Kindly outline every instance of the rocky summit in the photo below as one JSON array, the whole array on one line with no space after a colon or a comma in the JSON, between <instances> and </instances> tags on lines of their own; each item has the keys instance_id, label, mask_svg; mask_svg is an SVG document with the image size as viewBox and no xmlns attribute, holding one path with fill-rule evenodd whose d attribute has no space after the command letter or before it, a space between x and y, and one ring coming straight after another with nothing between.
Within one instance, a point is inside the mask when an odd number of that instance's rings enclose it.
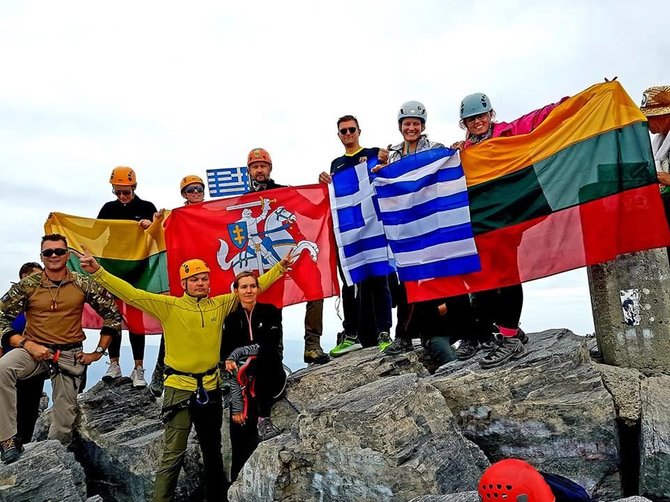
<instances>
[{"instance_id":1,"label":"rocky summit","mask_svg":"<svg viewBox=\"0 0 670 502\"><path fill-rule=\"evenodd\" d=\"M228 492L230 501L359 501L476 502L476 482L490 463L509 457L523 458L543 471L566 475L586 488L596 500L670 500L670 376L598 364L588 354L591 341L563 329L531 334L526 356L497 368L482 370L476 357L468 361L455 361L429 372L421 349L398 356L383 356L375 347L351 353L330 363L295 372L285 398L275 405L272 418L284 433L260 445ZM134 390L127 378L110 385L101 383L80 396L75 441L68 451L55 441L43 441L50 412L43 413L33 441L17 463L0 467L0 501L132 501L149 500L162 446L160 404L145 390ZM189 446L176 497L180 501L203 500L200 453L194 438ZM224 458L228 459L229 448L224 440ZM224 423L224 439L229 435Z\"/></svg>"}]
</instances>

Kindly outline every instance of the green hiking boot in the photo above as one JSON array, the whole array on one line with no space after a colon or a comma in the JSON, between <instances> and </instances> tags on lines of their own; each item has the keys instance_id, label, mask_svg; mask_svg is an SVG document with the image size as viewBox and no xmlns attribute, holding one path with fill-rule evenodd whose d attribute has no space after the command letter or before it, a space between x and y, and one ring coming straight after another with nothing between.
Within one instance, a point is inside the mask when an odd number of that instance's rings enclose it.
<instances>
[{"instance_id":1,"label":"green hiking boot","mask_svg":"<svg viewBox=\"0 0 670 502\"><path fill-rule=\"evenodd\" d=\"M379 333L378 338L378 346L379 350L383 352L386 348L392 344L392 341L389 332L383 331Z\"/></svg>"},{"instance_id":2,"label":"green hiking boot","mask_svg":"<svg viewBox=\"0 0 670 502\"><path fill-rule=\"evenodd\" d=\"M331 357L336 358L346 354L350 352L362 349L362 346L358 339L359 338L345 338L343 342L338 345L329 352Z\"/></svg>"}]
</instances>

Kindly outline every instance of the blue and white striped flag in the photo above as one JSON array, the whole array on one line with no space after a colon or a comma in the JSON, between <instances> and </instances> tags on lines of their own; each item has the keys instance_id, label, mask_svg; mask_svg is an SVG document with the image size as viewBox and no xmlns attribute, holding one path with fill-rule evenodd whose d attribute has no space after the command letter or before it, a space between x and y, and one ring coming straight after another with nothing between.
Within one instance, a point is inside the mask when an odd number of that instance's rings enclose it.
<instances>
[{"instance_id":1,"label":"blue and white striped flag","mask_svg":"<svg viewBox=\"0 0 670 502\"><path fill-rule=\"evenodd\" d=\"M341 170L333 175L329 190L334 229L340 263L347 285L358 284L368 276L384 276L394 271L393 262L384 231L374 206L373 190L369 179L367 162L363 162L354 167Z\"/></svg>"},{"instance_id":2,"label":"blue and white striped flag","mask_svg":"<svg viewBox=\"0 0 670 502\"><path fill-rule=\"evenodd\" d=\"M210 169L207 170L207 178L210 197L223 197L246 194L249 190L249 179L246 167L228 167L230 168Z\"/></svg>"},{"instance_id":3,"label":"blue and white striped flag","mask_svg":"<svg viewBox=\"0 0 670 502\"><path fill-rule=\"evenodd\" d=\"M380 215L389 244L397 263L400 281L410 281L470 273L481 269L471 225L466 181L458 152L447 148L439 148L407 156L381 169L372 180L378 202Z\"/></svg>"}]
</instances>

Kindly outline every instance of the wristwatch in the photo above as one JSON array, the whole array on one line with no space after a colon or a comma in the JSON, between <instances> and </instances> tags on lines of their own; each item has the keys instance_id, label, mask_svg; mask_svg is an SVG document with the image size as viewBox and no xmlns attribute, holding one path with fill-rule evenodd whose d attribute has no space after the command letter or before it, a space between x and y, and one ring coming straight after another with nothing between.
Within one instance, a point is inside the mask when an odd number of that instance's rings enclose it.
<instances>
[{"instance_id":1,"label":"wristwatch","mask_svg":"<svg viewBox=\"0 0 670 502\"><path fill-rule=\"evenodd\" d=\"M106 354L105 349L99 346L97 346L94 352L99 354L104 355Z\"/></svg>"}]
</instances>

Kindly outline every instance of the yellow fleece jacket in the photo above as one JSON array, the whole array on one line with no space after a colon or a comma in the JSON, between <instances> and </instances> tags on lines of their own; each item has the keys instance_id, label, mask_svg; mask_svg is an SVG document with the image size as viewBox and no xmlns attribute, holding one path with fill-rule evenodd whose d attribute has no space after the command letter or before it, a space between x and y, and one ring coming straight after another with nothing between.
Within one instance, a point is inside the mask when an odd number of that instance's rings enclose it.
<instances>
[{"instance_id":1,"label":"yellow fleece jacket","mask_svg":"<svg viewBox=\"0 0 670 502\"><path fill-rule=\"evenodd\" d=\"M162 324L165 343L165 365L182 372L203 373L216 366L219 362L223 323L228 314L236 308L239 300L236 294L230 293L210 298L197 299L185 294L181 297L177 297L147 292L136 288L101 268L91 275L95 280L110 292L125 302L155 317ZM164 385L183 390L196 391L196 379L181 375L169 375ZM278 264L259 277L260 290L263 291L279 278L286 271ZM204 376L203 383L207 390L214 390L218 384L218 374Z\"/></svg>"}]
</instances>

